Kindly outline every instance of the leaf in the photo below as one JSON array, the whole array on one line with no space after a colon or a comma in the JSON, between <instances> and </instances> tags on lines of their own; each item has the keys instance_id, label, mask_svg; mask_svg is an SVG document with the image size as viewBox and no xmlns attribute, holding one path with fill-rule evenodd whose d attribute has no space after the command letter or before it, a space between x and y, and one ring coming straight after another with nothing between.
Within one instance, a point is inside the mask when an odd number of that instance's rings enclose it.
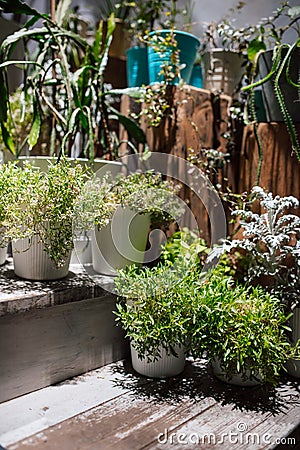
<instances>
[{"instance_id":1,"label":"leaf","mask_svg":"<svg viewBox=\"0 0 300 450\"><path fill-rule=\"evenodd\" d=\"M0 0L0 8L6 13L22 14L29 15L37 16L41 18L48 18L50 17L45 14L43 14L39 12L35 9L31 7L27 4L20 0Z\"/></svg>"},{"instance_id":2,"label":"leaf","mask_svg":"<svg viewBox=\"0 0 300 450\"><path fill-rule=\"evenodd\" d=\"M0 71L0 99L1 97L0 106L0 119L1 123L6 122L7 120L7 113L8 97L8 93L7 86L4 79L4 75L2 71Z\"/></svg>"},{"instance_id":3,"label":"leaf","mask_svg":"<svg viewBox=\"0 0 300 450\"><path fill-rule=\"evenodd\" d=\"M1 127L2 137L5 144L8 149L10 150L12 154L16 156L17 155L17 151L15 147L14 143L10 134L3 123L1 123Z\"/></svg>"},{"instance_id":4,"label":"leaf","mask_svg":"<svg viewBox=\"0 0 300 450\"><path fill-rule=\"evenodd\" d=\"M108 94L111 95L127 95L132 98L142 98L143 93L140 87L130 87L132 88L114 89L109 90Z\"/></svg>"},{"instance_id":5,"label":"leaf","mask_svg":"<svg viewBox=\"0 0 300 450\"><path fill-rule=\"evenodd\" d=\"M28 137L28 143L31 150L36 144L38 140L40 134L41 122L41 117L40 112L36 105L34 105L34 116L33 123L30 130Z\"/></svg>"},{"instance_id":6,"label":"leaf","mask_svg":"<svg viewBox=\"0 0 300 450\"><path fill-rule=\"evenodd\" d=\"M248 58L250 61L254 61L256 56L257 55L259 51L262 51L266 50L266 47L265 43L258 38L254 39L249 43L249 44L247 52Z\"/></svg>"},{"instance_id":7,"label":"leaf","mask_svg":"<svg viewBox=\"0 0 300 450\"><path fill-rule=\"evenodd\" d=\"M56 23L60 26L62 26L64 21L67 17L67 14L70 9L71 5L71 0L60 0L57 7L56 11L55 18Z\"/></svg>"},{"instance_id":8,"label":"leaf","mask_svg":"<svg viewBox=\"0 0 300 450\"><path fill-rule=\"evenodd\" d=\"M136 122L130 118L124 115L114 108L110 106L109 109L112 112L117 116L120 122L125 128L128 132L132 138L137 139L135 140L139 143L144 144L146 143L146 137L144 132Z\"/></svg>"}]
</instances>

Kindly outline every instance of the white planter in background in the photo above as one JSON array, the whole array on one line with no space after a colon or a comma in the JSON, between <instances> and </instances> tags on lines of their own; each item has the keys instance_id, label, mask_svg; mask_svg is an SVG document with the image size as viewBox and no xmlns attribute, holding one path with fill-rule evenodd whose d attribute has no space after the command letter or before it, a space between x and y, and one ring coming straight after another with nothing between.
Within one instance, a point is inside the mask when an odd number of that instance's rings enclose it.
<instances>
[{"instance_id":1,"label":"white planter in background","mask_svg":"<svg viewBox=\"0 0 300 450\"><path fill-rule=\"evenodd\" d=\"M131 343L131 355L132 365L135 371L142 375L153 378L165 378L175 376L180 374L184 369L186 361L186 357L185 350L184 346L176 345L175 344L174 349L178 356L177 357L170 353L168 354L164 348L160 346L160 356L157 360L153 361L148 361L147 357L140 359L137 352Z\"/></svg>"},{"instance_id":2,"label":"white planter in background","mask_svg":"<svg viewBox=\"0 0 300 450\"><path fill-rule=\"evenodd\" d=\"M242 65L244 60L241 54L237 52L229 51L219 48L211 50L204 54L202 59L203 69L203 87L206 89L223 93L227 95L237 97L237 89L245 71L244 67Z\"/></svg>"},{"instance_id":3,"label":"white planter in background","mask_svg":"<svg viewBox=\"0 0 300 450\"><path fill-rule=\"evenodd\" d=\"M74 248L72 252L71 257L70 264L82 264L80 265L92 264L92 252L91 237L91 233L89 233L86 235L79 236L74 238Z\"/></svg>"},{"instance_id":4,"label":"white planter in background","mask_svg":"<svg viewBox=\"0 0 300 450\"><path fill-rule=\"evenodd\" d=\"M15 240L12 242L12 246L14 269L16 275L22 278L32 280L51 280L60 279L67 276L69 270L70 256L62 268L57 268L44 249L44 247L38 236L33 236L30 240L27 238Z\"/></svg>"},{"instance_id":5,"label":"white planter in background","mask_svg":"<svg viewBox=\"0 0 300 450\"><path fill-rule=\"evenodd\" d=\"M7 254L7 246L3 247L0 247L0 266L4 264L6 260Z\"/></svg>"},{"instance_id":6,"label":"white planter in background","mask_svg":"<svg viewBox=\"0 0 300 450\"><path fill-rule=\"evenodd\" d=\"M128 208L120 208L115 213L112 222L100 230L95 229L92 233L92 249L93 269L98 273L112 276L116 275L116 269L120 269L134 263L140 265L143 261L147 242L150 223L150 219L149 215L141 214L137 214Z\"/></svg>"}]
</instances>

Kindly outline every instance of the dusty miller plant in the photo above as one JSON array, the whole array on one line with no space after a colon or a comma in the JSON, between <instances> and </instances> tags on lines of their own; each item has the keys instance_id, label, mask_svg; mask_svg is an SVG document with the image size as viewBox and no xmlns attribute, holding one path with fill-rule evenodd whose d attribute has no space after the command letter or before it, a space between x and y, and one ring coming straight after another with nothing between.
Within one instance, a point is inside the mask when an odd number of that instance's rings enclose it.
<instances>
[{"instance_id":1,"label":"dusty miller plant","mask_svg":"<svg viewBox=\"0 0 300 450\"><path fill-rule=\"evenodd\" d=\"M300 218L288 210L299 207L299 201L293 196L280 197L279 195L273 196L271 192L265 192L260 186L255 186L252 190L252 200L258 200L263 211L259 214L249 210L239 209L231 213L240 217L240 224L243 230L243 239L224 242L224 248L228 251L235 249L240 249L244 251L248 260L248 268L244 278L251 283L256 283L267 277L269 288L272 292L288 301L290 307L298 300L300 288L299 278L300 272Z\"/></svg>"}]
</instances>

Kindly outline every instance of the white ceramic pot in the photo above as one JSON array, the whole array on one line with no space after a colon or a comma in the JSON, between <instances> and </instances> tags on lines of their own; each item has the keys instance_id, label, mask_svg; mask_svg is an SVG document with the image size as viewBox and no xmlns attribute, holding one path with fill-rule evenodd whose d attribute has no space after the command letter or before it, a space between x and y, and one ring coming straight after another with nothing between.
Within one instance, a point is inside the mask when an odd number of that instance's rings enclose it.
<instances>
[{"instance_id":1,"label":"white ceramic pot","mask_svg":"<svg viewBox=\"0 0 300 450\"><path fill-rule=\"evenodd\" d=\"M114 214L112 222L100 230L95 229L92 233L92 251L93 269L100 274L116 276L116 269L121 269L133 263L140 264L143 262L147 241L150 223L150 216L145 214L137 214L129 208L120 208Z\"/></svg>"},{"instance_id":2,"label":"white ceramic pot","mask_svg":"<svg viewBox=\"0 0 300 450\"><path fill-rule=\"evenodd\" d=\"M74 248L71 254L71 257L70 264L82 264L80 265L92 264L92 252L91 237L91 233L87 233L86 235L79 236L74 238Z\"/></svg>"},{"instance_id":3,"label":"white ceramic pot","mask_svg":"<svg viewBox=\"0 0 300 450\"><path fill-rule=\"evenodd\" d=\"M33 236L30 240L27 238L15 240L12 243L12 247L14 270L16 275L22 278L32 280L54 280L63 278L67 276L69 270L70 256L62 268L57 268L44 249L43 245L40 241L38 236Z\"/></svg>"},{"instance_id":4,"label":"white ceramic pot","mask_svg":"<svg viewBox=\"0 0 300 450\"><path fill-rule=\"evenodd\" d=\"M242 378L241 374L237 373L234 375L229 379L222 369L221 366L220 362L218 358L214 358L211 362L212 369L215 376L222 381L232 385L249 387L252 386L256 386L260 384L261 384L261 377L257 374L254 378L250 378L250 371L246 371L246 378Z\"/></svg>"},{"instance_id":5,"label":"white ceramic pot","mask_svg":"<svg viewBox=\"0 0 300 450\"><path fill-rule=\"evenodd\" d=\"M292 331L292 338L293 344L297 344L296 343L300 338L300 307L298 307L294 309L293 315L290 320L290 324ZM287 372L291 375L295 377L300 378L300 360L292 359L286 363Z\"/></svg>"},{"instance_id":6,"label":"white ceramic pot","mask_svg":"<svg viewBox=\"0 0 300 450\"><path fill-rule=\"evenodd\" d=\"M135 371L142 375L153 378L165 378L175 376L181 373L184 369L186 360L186 356L184 347L179 345L175 345L174 349L178 356L177 357L170 353L168 354L164 348L160 346L160 356L157 360L153 361L148 361L147 357L140 359L137 352L131 343L131 355L132 365Z\"/></svg>"},{"instance_id":7,"label":"white ceramic pot","mask_svg":"<svg viewBox=\"0 0 300 450\"><path fill-rule=\"evenodd\" d=\"M228 51L216 48L204 54L202 59L203 69L203 87L210 90L220 92L224 94L236 97L238 96L237 89L245 70L242 65L244 60L241 54L237 52Z\"/></svg>"},{"instance_id":8,"label":"white ceramic pot","mask_svg":"<svg viewBox=\"0 0 300 450\"><path fill-rule=\"evenodd\" d=\"M7 246L3 247L0 247L0 265L3 265L5 263L7 255Z\"/></svg>"}]
</instances>

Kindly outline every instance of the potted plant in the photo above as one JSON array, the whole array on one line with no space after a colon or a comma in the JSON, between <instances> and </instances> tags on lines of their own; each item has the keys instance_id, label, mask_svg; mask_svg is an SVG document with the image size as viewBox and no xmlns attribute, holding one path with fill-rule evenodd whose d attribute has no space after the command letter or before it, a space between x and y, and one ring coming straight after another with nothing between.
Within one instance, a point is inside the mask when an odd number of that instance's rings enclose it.
<instances>
[{"instance_id":1,"label":"potted plant","mask_svg":"<svg viewBox=\"0 0 300 450\"><path fill-rule=\"evenodd\" d=\"M113 174L107 171L101 179L96 173L94 178L86 183L76 207L76 213L75 228L78 232L92 230L92 244L93 268L96 272L108 275L116 275L116 270L134 263L139 264L143 262L150 226L176 219L181 212L176 195L179 187L170 181L164 181L160 175L151 171L143 173L139 172L131 173L126 177L123 173Z\"/></svg>"},{"instance_id":2,"label":"potted plant","mask_svg":"<svg viewBox=\"0 0 300 450\"><path fill-rule=\"evenodd\" d=\"M265 121L272 122L280 122L284 121L289 131L292 147L300 161L300 147L295 127L295 123L299 121L298 113L299 63L300 10L298 6L290 7L289 2L285 2L275 11L273 16L265 20L262 28L265 35L269 37L268 44L255 53L252 62L252 69L249 73L248 84L242 88L243 92L250 93L250 118L255 122L258 120L255 112L255 103L254 94L260 91L265 113Z\"/></svg>"},{"instance_id":3,"label":"potted plant","mask_svg":"<svg viewBox=\"0 0 300 450\"><path fill-rule=\"evenodd\" d=\"M299 208L299 200L292 196L283 197L273 196L271 192L265 192L261 187L255 186L252 190L252 198L250 204L253 208L257 208L259 212L255 212L248 207L234 211L233 215L238 217L242 233L240 238L226 241L220 249L220 252L239 252L239 257L235 259L235 266L241 268L237 272L242 283L263 286L265 290L281 301L287 315L291 315L292 333L292 340L295 345L300 338L299 319L300 314L299 301L300 288L299 283L300 260L299 255L300 245L299 241L300 225L300 218L290 212L293 208ZM299 361L291 361L289 365L291 373L299 375Z\"/></svg>"},{"instance_id":4,"label":"potted plant","mask_svg":"<svg viewBox=\"0 0 300 450\"><path fill-rule=\"evenodd\" d=\"M139 87L150 84L149 83L147 44L145 40L145 36L154 29L155 22L160 21L169 3L169 0L161 1L146 1L138 0L131 3L131 9L125 22L128 37L131 43L129 48L126 53L127 61L126 65L127 75L127 82L129 87ZM126 0L120 2L121 6L123 7L127 4Z\"/></svg>"},{"instance_id":5,"label":"potted plant","mask_svg":"<svg viewBox=\"0 0 300 450\"><path fill-rule=\"evenodd\" d=\"M207 357L211 362L214 373L218 378L231 384L242 386L252 386L262 383L277 384L281 372L289 358L296 355L300 357L299 348L292 346L287 336L287 323L288 317L285 312L281 301L260 286L255 287L248 284L236 282L231 275L226 274L224 266L220 265L208 278L195 289L198 300L198 312L197 317L198 329L193 336L192 345L193 353L197 355L202 354L204 349Z\"/></svg>"},{"instance_id":6,"label":"potted plant","mask_svg":"<svg viewBox=\"0 0 300 450\"><path fill-rule=\"evenodd\" d=\"M126 51L127 61L126 67L127 71L127 82L129 87L139 87L149 84L147 44L145 40L145 36L154 29L154 24L161 19L169 3L169 0L161 1L146 1L139 0L132 2L132 8L125 22L128 36L132 46ZM123 4L127 2L120 2Z\"/></svg>"},{"instance_id":7,"label":"potted plant","mask_svg":"<svg viewBox=\"0 0 300 450\"><path fill-rule=\"evenodd\" d=\"M204 34L201 37L201 44L200 53L202 61L203 77L203 86L204 88L228 95L236 98L238 94L245 72L246 58L245 51L249 45L249 41L253 39L252 28L249 36L250 27L245 27L241 29L235 26L234 22L236 15L240 13L244 5L243 2L239 2L235 7L230 8L228 13L218 21L214 21L205 24Z\"/></svg>"},{"instance_id":8,"label":"potted plant","mask_svg":"<svg viewBox=\"0 0 300 450\"><path fill-rule=\"evenodd\" d=\"M298 25L299 7L290 7L289 1L282 3L273 13L270 17L263 17L256 24L252 24L240 27L235 26L236 15L240 13L246 4L240 1L236 6L229 9L229 13L219 21L208 23L201 40L202 44L201 52L203 56L204 70L204 86L211 89L221 90L226 94L237 96L239 94L243 79L251 80L256 70L256 62L258 55L273 47L276 44L283 42L285 37L291 39L292 29L299 35ZM227 66L223 70L221 60L224 57L227 62ZM235 80L233 71L239 71ZM214 72L216 75L216 84L214 84ZM230 87L226 80L231 81ZM208 74L209 79L205 80Z\"/></svg>"},{"instance_id":9,"label":"potted plant","mask_svg":"<svg viewBox=\"0 0 300 450\"><path fill-rule=\"evenodd\" d=\"M101 21L92 42L71 30L68 24L69 4L67 0L60 0L53 18L32 8L24 2L18 0L12 4L3 0L1 6L3 11L24 13L31 18L19 31L7 37L2 43L0 50L0 73L1 87L0 118L2 137L5 144L15 157L18 157L20 148L15 145L10 127L10 109L6 70L10 65L15 64L23 68L24 76L22 95L31 106L32 114L32 122L26 140L29 151L44 142L47 155L86 157L92 162L96 156L101 156L105 159L114 159L118 156L119 144L110 126L112 114L128 130L130 137L134 137L136 143L145 144L145 136L139 126L131 119L122 115L113 107L108 89L104 82L103 74L107 63L107 57L115 25L114 16L108 19L106 32ZM32 52L27 46L24 60L16 62L9 59L15 44L24 39L30 45L36 46L36 51ZM41 19L44 25L38 27L30 27ZM20 109L24 111L24 100L20 96ZM43 138L42 130L46 130L46 134Z\"/></svg>"},{"instance_id":10,"label":"potted plant","mask_svg":"<svg viewBox=\"0 0 300 450\"><path fill-rule=\"evenodd\" d=\"M128 17L128 33L132 40L133 45L127 52L127 66L128 82L129 86L141 86L155 83L161 69L161 65L166 59L170 65L172 50L168 51L165 47L163 51L163 55L159 56L158 44L157 40L154 36L159 33L159 40L165 39L166 35L176 28L177 17L186 13L186 9L177 7L177 0L155 1L149 1L137 0ZM180 59L182 67L182 78L188 83L195 54L194 46L199 46L199 40L188 32L176 30L175 36L178 46L181 51ZM191 57L185 43L187 39L191 46Z\"/></svg>"},{"instance_id":11,"label":"potted plant","mask_svg":"<svg viewBox=\"0 0 300 450\"><path fill-rule=\"evenodd\" d=\"M6 207L5 227L8 235L12 242L13 261L15 274L23 278L34 280L57 279L65 277L68 273L71 253L73 246L73 223L75 203L80 193L86 177L82 166L78 164L74 166L63 157L60 162L55 164L51 163L48 172L43 172L33 166L28 161L22 168L16 165L9 166L9 175L7 200L9 203Z\"/></svg>"},{"instance_id":12,"label":"potted plant","mask_svg":"<svg viewBox=\"0 0 300 450\"><path fill-rule=\"evenodd\" d=\"M207 250L205 242L189 230L185 229L174 234L163 246L161 257L157 265L150 267L142 267L132 266L118 272L115 281L115 286L119 299L115 313L117 323L126 331L126 335L130 340L132 366L140 374L151 377L167 377L177 375L184 370L186 357L189 352L192 331L195 326L195 306L190 292L199 275L199 259L198 254L204 254Z\"/></svg>"},{"instance_id":13,"label":"potted plant","mask_svg":"<svg viewBox=\"0 0 300 450\"><path fill-rule=\"evenodd\" d=\"M11 205L11 197L13 190L13 185L12 180L14 175L15 167L11 162L7 164L0 164L0 265L3 265L5 263L7 255L7 249L9 241L9 237L7 219L8 211Z\"/></svg>"}]
</instances>

